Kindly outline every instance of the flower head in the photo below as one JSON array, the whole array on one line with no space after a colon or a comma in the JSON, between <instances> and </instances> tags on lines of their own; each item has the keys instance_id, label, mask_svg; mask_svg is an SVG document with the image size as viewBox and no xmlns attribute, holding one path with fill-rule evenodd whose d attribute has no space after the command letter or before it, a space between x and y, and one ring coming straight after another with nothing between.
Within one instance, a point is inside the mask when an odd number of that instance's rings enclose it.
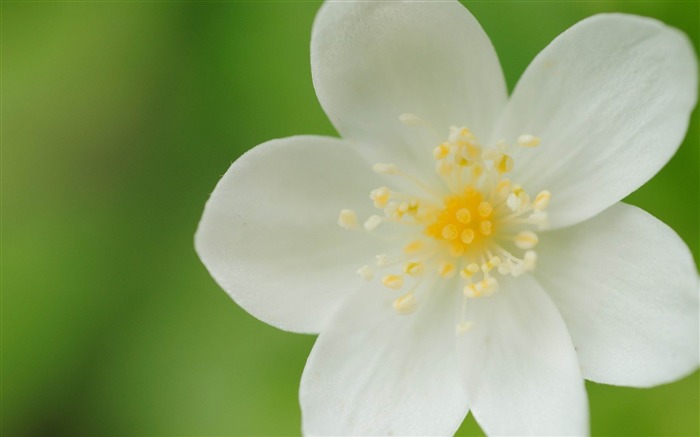
<instances>
[{"instance_id":1,"label":"flower head","mask_svg":"<svg viewBox=\"0 0 700 437\"><path fill-rule=\"evenodd\" d=\"M592 16L563 33L533 60L509 98L495 51L477 21L458 2L330 2L323 5L314 24L311 53L314 83L320 102L343 139L309 136L272 140L253 149L236 161L219 183L208 202L196 236L197 251L214 278L243 308L267 323L293 332L320 333L302 376L300 396L305 434L453 434L469 410L488 434L587 434L588 410L583 380L644 387L678 379L698 368L698 275L688 248L671 229L639 209L618 202L654 175L672 156L684 136L697 93L697 62L687 37L652 19L617 14Z\"/></svg>"}]
</instances>

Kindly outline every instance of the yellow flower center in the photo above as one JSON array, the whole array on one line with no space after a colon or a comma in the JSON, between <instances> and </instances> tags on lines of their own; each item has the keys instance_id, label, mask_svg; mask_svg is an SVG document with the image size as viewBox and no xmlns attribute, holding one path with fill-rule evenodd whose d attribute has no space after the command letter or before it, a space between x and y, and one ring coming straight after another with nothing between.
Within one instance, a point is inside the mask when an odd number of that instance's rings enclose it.
<instances>
[{"instance_id":1,"label":"yellow flower center","mask_svg":"<svg viewBox=\"0 0 700 437\"><path fill-rule=\"evenodd\" d=\"M395 191L387 187L380 187L370 192L370 198L376 208L382 211L383 215L373 215L366 219L363 226L366 231L373 232L383 223L409 224L402 250L393 255L381 254L376 256L376 269L385 271L381 278L383 285L390 290L402 292L394 301L394 310L400 314L410 314L435 286L422 286L426 278L450 278L458 273L462 279L463 316L457 327L457 333L464 333L472 324L464 318L464 307L468 299L487 297L498 290L498 275L518 276L535 268L536 254L532 249L539 243L536 231L547 227L546 209L551 195L547 190L540 192L532 201L524 189L504 176L514 168L514 160L508 153L510 146L503 141L485 148L467 128L451 127L448 139L434 147L435 170L444 182L439 186L430 186L414 176L405 173L394 164L375 164L372 169L380 174L406 178L417 186L416 194ZM345 229L359 229L356 212L346 209L339 214L338 224ZM517 145L526 148L538 146L540 139L526 133L518 138ZM363 265L357 272L364 280L373 281L375 269L369 265ZM426 124L415 116L405 113L400 118L406 125Z\"/></svg>"}]
</instances>

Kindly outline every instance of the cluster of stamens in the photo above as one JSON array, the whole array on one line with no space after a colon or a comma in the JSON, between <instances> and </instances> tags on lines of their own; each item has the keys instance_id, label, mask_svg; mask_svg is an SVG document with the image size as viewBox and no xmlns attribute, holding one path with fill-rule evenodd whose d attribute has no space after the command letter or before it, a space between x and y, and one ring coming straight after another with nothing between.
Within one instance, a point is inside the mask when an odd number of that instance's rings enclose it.
<instances>
[{"instance_id":1,"label":"cluster of stamens","mask_svg":"<svg viewBox=\"0 0 700 437\"><path fill-rule=\"evenodd\" d=\"M434 147L435 170L444 184L432 187L393 164L375 164L372 169L377 173L405 178L417 186L419 194L398 192L384 186L371 191L370 198L381 214L370 215L360 227L356 212L346 209L340 212L338 224L345 229L361 229L372 232L385 223L408 225L408 242L397 255L378 254L374 267L363 265L357 272L364 280L374 280L376 270L384 270L380 280L389 290L404 291L394 302L393 307L399 315L413 312L424 294L435 288L435 280L461 277L463 298L462 317L457 327L457 333L464 333L472 324L465 319L466 300L490 296L498 290L498 275L518 276L535 268L537 257L533 249L538 243L537 230L545 229L548 224L545 210L551 197L549 191L541 191L533 200L521 186L511 182L505 175L513 170L514 160L508 153L511 146L502 141L490 147L482 146L468 128L451 127L448 139ZM526 133L518 138L517 146L526 148L537 147L540 139ZM407 125L425 125L416 115L404 114L399 118Z\"/></svg>"}]
</instances>

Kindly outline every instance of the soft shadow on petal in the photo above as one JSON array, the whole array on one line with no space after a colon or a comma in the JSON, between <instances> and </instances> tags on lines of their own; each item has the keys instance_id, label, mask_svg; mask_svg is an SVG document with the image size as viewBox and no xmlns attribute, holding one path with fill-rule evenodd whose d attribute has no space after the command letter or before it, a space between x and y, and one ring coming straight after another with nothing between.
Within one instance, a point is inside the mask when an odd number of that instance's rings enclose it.
<instances>
[{"instance_id":1,"label":"soft shadow on petal","mask_svg":"<svg viewBox=\"0 0 700 437\"><path fill-rule=\"evenodd\" d=\"M538 148L516 151L513 178L535 193L545 188L554 195L548 210L553 228L580 222L591 217L620 200L651 178L673 155L683 140L697 96L697 62L693 46L684 34L653 19L619 14L597 15L582 21L560 35L534 59L517 85L498 132L512 141L523 132L541 136L542 142Z\"/></svg>"},{"instance_id":2,"label":"soft shadow on petal","mask_svg":"<svg viewBox=\"0 0 700 437\"><path fill-rule=\"evenodd\" d=\"M673 381L694 371L700 363L699 350L699 284L697 271L688 248L673 230L641 209L620 203L592 219L574 227L543 234L539 248L540 262L536 275L562 312L577 350L584 377L594 381L609 384L645 387Z\"/></svg>"},{"instance_id":3,"label":"soft shadow on petal","mask_svg":"<svg viewBox=\"0 0 700 437\"><path fill-rule=\"evenodd\" d=\"M468 319L473 323L473 327L458 338L460 363L469 403L474 417L488 435L582 435L588 433L588 409L587 396L573 346L565 325L555 305L532 277L522 276L516 279L508 278L501 280L501 289L492 296L469 301Z\"/></svg>"},{"instance_id":4,"label":"soft shadow on petal","mask_svg":"<svg viewBox=\"0 0 700 437\"><path fill-rule=\"evenodd\" d=\"M345 304L319 337L306 364L300 390L304 435L450 435L456 432L468 410L455 362L454 331L458 319L459 295L452 290L431 290L429 299L420 303L415 313L408 315L398 315L392 310L391 301L399 295L376 284L368 284Z\"/></svg>"},{"instance_id":5,"label":"soft shadow on petal","mask_svg":"<svg viewBox=\"0 0 700 437\"><path fill-rule=\"evenodd\" d=\"M343 230L336 224L342 208L356 208L359 214L372 206L367 197L370 190L380 184L381 180L347 143L337 139L309 136L300 136L271 141L256 147L237 159L219 182L207 203L195 237L196 251L217 282L237 303L254 316L281 329L311 333L319 332L342 300L353 290L357 280L356 269L372 257L374 241L365 233Z\"/></svg>"},{"instance_id":6,"label":"soft shadow on petal","mask_svg":"<svg viewBox=\"0 0 700 437\"><path fill-rule=\"evenodd\" d=\"M492 44L474 17L458 2L366 2L326 2L317 15L312 33L311 58L314 85L321 104L341 136L368 145L367 154L377 161L389 159L405 168L422 164L432 169L431 149L447 137L449 125L467 126L485 141L505 103L507 94L501 68ZM404 126L397 118L404 113L413 113L435 127L437 136L426 129Z\"/></svg>"}]
</instances>

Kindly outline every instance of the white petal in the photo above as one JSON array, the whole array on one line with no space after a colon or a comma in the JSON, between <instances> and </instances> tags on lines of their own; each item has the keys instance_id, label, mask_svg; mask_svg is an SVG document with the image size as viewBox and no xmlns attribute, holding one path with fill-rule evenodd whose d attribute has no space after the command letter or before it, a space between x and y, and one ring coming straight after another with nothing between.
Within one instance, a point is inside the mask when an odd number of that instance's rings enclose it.
<instances>
[{"instance_id":1,"label":"white petal","mask_svg":"<svg viewBox=\"0 0 700 437\"><path fill-rule=\"evenodd\" d=\"M473 16L459 2L326 2L316 17L312 36L311 59L314 83L319 100L334 125L343 137L371 145L376 153L376 160L383 160L382 152L390 151L393 160L405 159L407 163L425 163L432 166L431 150L447 137L449 125L467 126L483 139L488 136L506 101L507 94L501 69L494 49L485 33ZM404 126L397 118L404 113L414 114L433 126L437 135L426 129Z\"/></svg>"},{"instance_id":2,"label":"white petal","mask_svg":"<svg viewBox=\"0 0 700 437\"><path fill-rule=\"evenodd\" d=\"M485 432L490 435L582 435L588 433L588 410L587 397L573 346L563 320L551 300L531 276L525 275L514 279L509 277L500 280L500 290L490 297L470 300L469 320L473 322L473 327L459 338L459 346L468 401L475 418Z\"/></svg>"},{"instance_id":3,"label":"white petal","mask_svg":"<svg viewBox=\"0 0 700 437\"><path fill-rule=\"evenodd\" d=\"M633 206L618 204L596 217L579 225L542 235L538 252L540 260L536 275L562 312L577 350L584 377L602 383L643 387L669 382L693 372L699 366L699 288L698 275L689 250L673 230L647 213Z\"/></svg>"},{"instance_id":4,"label":"white petal","mask_svg":"<svg viewBox=\"0 0 700 437\"><path fill-rule=\"evenodd\" d=\"M329 138L307 136L274 140L255 147L237 160L219 182L208 201L195 238L196 249L202 260L220 286L240 305L257 318L282 329L301 332L319 332L341 301L347 298L357 278L356 269L373 257L372 252L361 250L366 246L371 249L366 233L342 229L336 222L342 208L359 208L370 203L368 192L380 184L368 165L362 160L342 141Z\"/></svg>"},{"instance_id":5,"label":"white petal","mask_svg":"<svg viewBox=\"0 0 700 437\"><path fill-rule=\"evenodd\" d=\"M502 135L512 141L521 133L541 136L541 145L535 148L520 149L516 152L513 179L534 192L546 189L552 192L552 201L548 210L552 227L559 227L579 222L591 217L620 200L652 177L674 154L684 137L697 96L697 61L691 44L684 34L655 20L630 15L613 14L594 16L577 24L559 36L535 58L517 85L502 122Z\"/></svg>"},{"instance_id":6,"label":"white petal","mask_svg":"<svg viewBox=\"0 0 700 437\"><path fill-rule=\"evenodd\" d=\"M454 332L457 321L458 293L451 293L447 290L432 290L429 294L432 299L420 303L415 313L407 315L396 315L391 306L391 300L399 296L396 292L368 284L344 306L319 337L308 360L303 374L300 391L304 435L450 435L456 432L468 410L456 366L454 342Z\"/></svg>"}]
</instances>

